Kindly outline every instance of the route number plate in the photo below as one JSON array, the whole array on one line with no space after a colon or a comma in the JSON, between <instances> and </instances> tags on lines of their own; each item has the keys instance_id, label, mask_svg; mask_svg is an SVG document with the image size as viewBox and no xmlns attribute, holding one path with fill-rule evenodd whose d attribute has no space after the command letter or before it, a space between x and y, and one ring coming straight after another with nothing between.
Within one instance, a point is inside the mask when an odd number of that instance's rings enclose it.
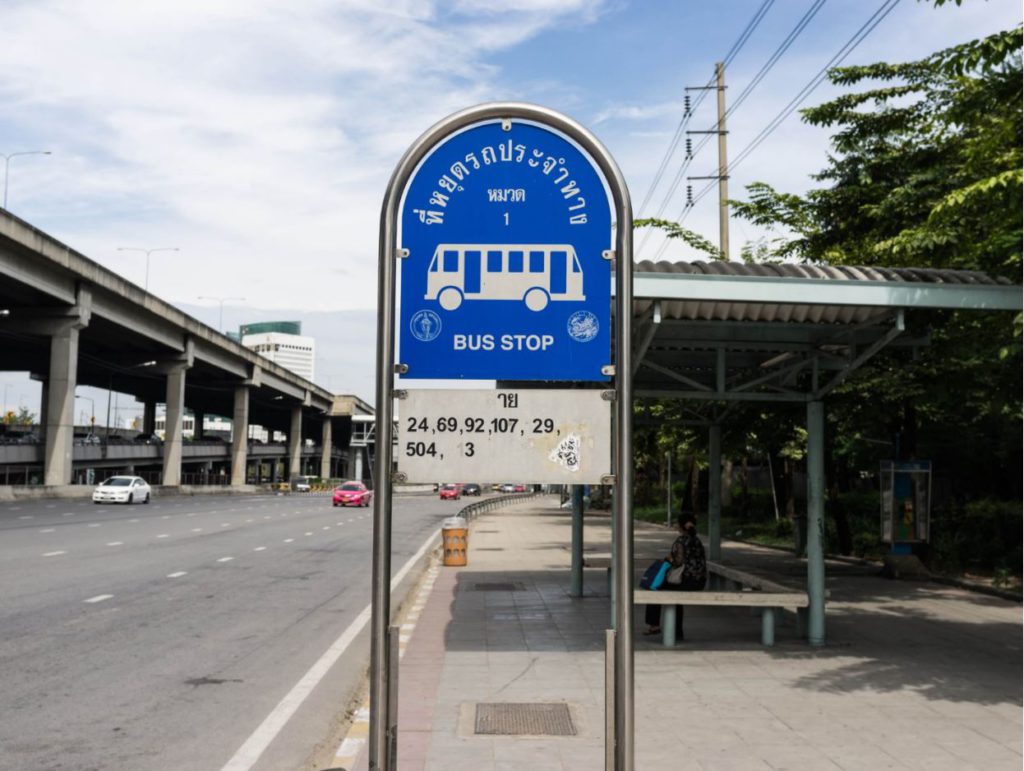
<instances>
[{"instance_id":1,"label":"route number plate","mask_svg":"<svg viewBox=\"0 0 1024 771\"><path fill-rule=\"evenodd\" d=\"M410 483L463 482L494 483L504 482L550 484L598 484L611 470L611 422L612 402L606 400L599 389L519 389L473 390L409 389L397 404L398 444L395 452L398 468Z\"/></svg>"}]
</instances>

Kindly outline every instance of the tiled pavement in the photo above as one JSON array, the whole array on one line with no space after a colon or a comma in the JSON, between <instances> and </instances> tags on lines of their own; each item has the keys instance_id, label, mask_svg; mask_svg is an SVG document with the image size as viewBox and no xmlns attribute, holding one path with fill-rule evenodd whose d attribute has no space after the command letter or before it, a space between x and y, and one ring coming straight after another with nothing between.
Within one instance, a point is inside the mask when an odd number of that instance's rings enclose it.
<instances>
[{"instance_id":1,"label":"tiled pavement","mask_svg":"<svg viewBox=\"0 0 1024 771\"><path fill-rule=\"evenodd\" d=\"M635 663L636 767L639 771L689 769L954 769L1019 770L1022 766L1022 629L1020 604L931 583L896 582L879 577L876 568L828 561L827 646L812 650L797 635L791 618L780 624L772 650L760 646L760 621L745 609L701 608L687 610L685 643L666 651L655 639L637 635ZM432 569L400 669L398 768L402 771L600 771L604 766L604 630L611 620L603 570L587 570L584 599L569 597L569 516L551 499L487 513L471 525L468 567ZM569 738L473 735L473 709L478 702L569 703L578 734ZM725 542L723 560L784 577L785 583L802 584L804 564L780 552ZM608 551L609 519L587 514L585 538L588 550ZM637 552L670 545L672 534L663 528L638 526ZM338 767L366 770L365 750L356 763ZM643 628L638 607L635 629Z\"/></svg>"}]
</instances>

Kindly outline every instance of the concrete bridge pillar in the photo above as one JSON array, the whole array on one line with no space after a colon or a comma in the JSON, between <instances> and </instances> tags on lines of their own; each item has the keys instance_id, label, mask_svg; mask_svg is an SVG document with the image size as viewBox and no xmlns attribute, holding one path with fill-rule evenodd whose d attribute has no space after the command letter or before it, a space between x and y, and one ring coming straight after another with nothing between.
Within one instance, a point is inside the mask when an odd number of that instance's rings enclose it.
<instances>
[{"instance_id":1,"label":"concrete bridge pillar","mask_svg":"<svg viewBox=\"0 0 1024 771\"><path fill-rule=\"evenodd\" d=\"M143 435L150 438L155 432L156 420L156 401L145 401L144 405L142 431Z\"/></svg>"},{"instance_id":2,"label":"concrete bridge pillar","mask_svg":"<svg viewBox=\"0 0 1024 771\"><path fill-rule=\"evenodd\" d=\"M165 423L165 434L163 448L163 465L162 484L166 486L177 486L181 484L184 404L187 371L194 363L194 343L187 339L184 351L180 354L159 363L158 370L166 376Z\"/></svg>"},{"instance_id":3,"label":"concrete bridge pillar","mask_svg":"<svg viewBox=\"0 0 1024 771\"><path fill-rule=\"evenodd\" d=\"M296 406L291 409L290 425L290 429L288 433L288 446L289 468L288 475L290 479L301 474L301 451L303 439L302 434L302 406Z\"/></svg>"},{"instance_id":4,"label":"concrete bridge pillar","mask_svg":"<svg viewBox=\"0 0 1024 771\"><path fill-rule=\"evenodd\" d=\"M50 336L50 368L47 383L45 425L44 485L65 485L70 483L72 478L72 465L74 422L74 406L80 326L67 322Z\"/></svg>"},{"instance_id":5,"label":"concrete bridge pillar","mask_svg":"<svg viewBox=\"0 0 1024 771\"><path fill-rule=\"evenodd\" d=\"M235 388L232 430L231 486L245 485L246 481L248 442L249 404L249 388L243 385Z\"/></svg>"},{"instance_id":6,"label":"concrete bridge pillar","mask_svg":"<svg viewBox=\"0 0 1024 771\"><path fill-rule=\"evenodd\" d=\"M176 486L181 484L181 476L184 403L187 363L181 362L169 367L166 374L167 380L165 437L163 447L163 469L162 484L166 486Z\"/></svg>"},{"instance_id":7,"label":"concrete bridge pillar","mask_svg":"<svg viewBox=\"0 0 1024 771\"><path fill-rule=\"evenodd\" d=\"M332 424L329 416L325 416L323 421L322 430L322 453L320 467L320 478L331 478L332 445Z\"/></svg>"},{"instance_id":8,"label":"concrete bridge pillar","mask_svg":"<svg viewBox=\"0 0 1024 771\"><path fill-rule=\"evenodd\" d=\"M194 427L193 438L198 440L204 438L203 424L205 420L205 412L194 411L193 415L194 417Z\"/></svg>"}]
</instances>

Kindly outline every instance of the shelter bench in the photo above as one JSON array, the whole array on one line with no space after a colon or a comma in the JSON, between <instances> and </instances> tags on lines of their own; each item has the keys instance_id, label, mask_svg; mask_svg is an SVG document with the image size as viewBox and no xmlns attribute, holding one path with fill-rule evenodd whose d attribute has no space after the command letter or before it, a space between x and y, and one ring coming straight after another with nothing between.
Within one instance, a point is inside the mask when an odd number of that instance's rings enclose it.
<instances>
[{"instance_id":1,"label":"shelter bench","mask_svg":"<svg viewBox=\"0 0 1024 771\"><path fill-rule=\"evenodd\" d=\"M701 591L633 590L634 604L655 604L663 606L661 627L663 645L670 648L676 644L676 615L678 606L709 606L748 607L761 615L762 643L766 648L774 645L776 610L791 609L797 612L798 620L810 603L806 592L781 585L735 568L708 561L708 588ZM588 567L607 567L610 581L611 561L610 557L589 557L583 563Z\"/></svg>"}]
</instances>

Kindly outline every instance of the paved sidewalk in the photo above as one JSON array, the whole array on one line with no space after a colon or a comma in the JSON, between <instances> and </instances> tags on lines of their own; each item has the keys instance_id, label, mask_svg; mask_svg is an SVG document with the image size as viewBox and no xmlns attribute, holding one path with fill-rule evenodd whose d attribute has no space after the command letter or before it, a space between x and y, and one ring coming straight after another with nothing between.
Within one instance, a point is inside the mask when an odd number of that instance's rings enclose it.
<instances>
[{"instance_id":1,"label":"paved sidewalk","mask_svg":"<svg viewBox=\"0 0 1024 771\"><path fill-rule=\"evenodd\" d=\"M827 646L812 650L797 636L791 615L777 627L775 648L760 646L760 620L746 609L692 608L686 611L686 641L668 651L658 638L636 637L635 676L636 767L639 771L691 769L975 769L1019 771L1022 766L1022 624L1020 604L937 584L880 579L875 568L830 561L826 569L831 596L827 618ZM603 570L585 570L585 598L569 597L570 517L554 500L536 500L484 515L472 523L468 567L431 569L400 668L398 768L402 771L599 771L604 768L604 632L611 618ZM568 703L576 736L502 736L473 734L477 703ZM722 561L784 577L783 583L803 584L804 564L782 552L726 542ZM607 552L610 532L608 516L586 516L586 551ZM674 534L661 527L637 525L637 552L647 554L671 543ZM366 770L366 750L352 767ZM642 608L637 609L635 630L642 630Z\"/></svg>"}]
</instances>

